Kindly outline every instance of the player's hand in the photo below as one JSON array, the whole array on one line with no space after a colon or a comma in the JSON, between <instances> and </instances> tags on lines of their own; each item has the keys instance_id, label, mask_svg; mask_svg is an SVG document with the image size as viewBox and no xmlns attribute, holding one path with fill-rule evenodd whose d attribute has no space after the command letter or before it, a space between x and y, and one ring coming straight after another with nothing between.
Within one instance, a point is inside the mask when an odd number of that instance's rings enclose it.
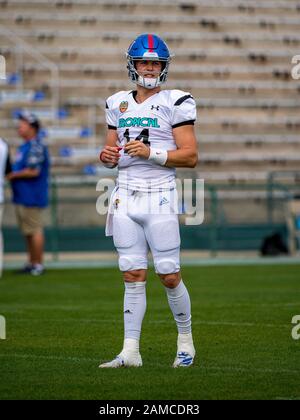
<instances>
[{"instance_id":1,"label":"player's hand","mask_svg":"<svg viewBox=\"0 0 300 420\"><path fill-rule=\"evenodd\" d=\"M100 155L100 161L102 161L104 163L111 163L115 165L117 165L121 155L120 155L119 151L123 148L117 147L105 146Z\"/></svg>"},{"instance_id":2,"label":"player's hand","mask_svg":"<svg viewBox=\"0 0 300 420\"><path fill-rule=\"evenodd\" d=\"M146 159L148 159L150 154L150 148L142 142L138 140L134 140L127 143L124 148L125 150L130 156L135 157L140 157Z\"/></svg>"}]
</instances>

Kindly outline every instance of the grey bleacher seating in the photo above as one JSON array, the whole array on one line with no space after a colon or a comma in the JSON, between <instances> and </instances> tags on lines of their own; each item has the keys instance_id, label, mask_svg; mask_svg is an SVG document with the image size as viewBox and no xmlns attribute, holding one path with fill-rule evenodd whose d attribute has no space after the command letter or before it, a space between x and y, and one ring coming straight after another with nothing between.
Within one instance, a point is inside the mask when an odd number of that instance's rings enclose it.
<instances>
[{"instance_id":1,"label":"grey bleacher seating","mask_svg":"<svg viewBox=\"0 0 300 420\"><path fill-rule=\"evenodd\" d=\"M43 112L43 124L50 128L47 140L54 158L54 172L81 173L83 162L96 160L91 151L103 145L105 133L104 106L106 97L119 89L133 89L127 78L125 52L134 35L143 32L155 32L166 38L175 56L171 64L169 81L166 87L191 91L197 101L198 119L196 130L198 135L200 156L199 173L203 172L211 182L265 182L268 170L300 166L300 148L298 107L300 103L300 82L291 78L291 58L299 53L300 1L292 0L116 0L112 2L106 0L0 0L0 54L5 55L9 72L18 71L22 76L22 92L45 92L44 102L33 102L19 101L12 92L10 101L2 101L0 130L17 144L15 125L11 118L12 109L19 106L40 110L51 109L51 94L54 88L59 88L59 104L70 110L66 119L50 121L49 112ZM52 81L43 65L25 53L21 61L17 46L2 36L1 25L9 26L11 30L56 65L60 78ZM85 144L89 150L69 160L58 155L62 146L73 146L78 152ZM91 134L85 138L73 136L70 127L92 126ZM4 87L2 91L13 92L19 87Z\"/></svg>"}]
</instances>

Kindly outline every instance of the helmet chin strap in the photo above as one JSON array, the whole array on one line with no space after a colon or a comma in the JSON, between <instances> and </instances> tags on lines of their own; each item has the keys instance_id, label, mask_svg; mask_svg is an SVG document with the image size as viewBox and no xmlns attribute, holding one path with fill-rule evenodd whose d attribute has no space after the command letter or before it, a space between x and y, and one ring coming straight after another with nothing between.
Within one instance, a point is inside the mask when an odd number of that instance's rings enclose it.
<instances>
[{"instance_id":1,"label":"helmet chin strap","mask_svg":"<svg viewBox=\"0 0 300 420\"><path fill-rule=\"evenodd\" d=\"M137 82L140 86L142 86L147 89L153 89L157 87L161 84L159 79L161 78L157 77L159 78L146 78L142 76L139 75Z\"/></svg>"}]
</instances>

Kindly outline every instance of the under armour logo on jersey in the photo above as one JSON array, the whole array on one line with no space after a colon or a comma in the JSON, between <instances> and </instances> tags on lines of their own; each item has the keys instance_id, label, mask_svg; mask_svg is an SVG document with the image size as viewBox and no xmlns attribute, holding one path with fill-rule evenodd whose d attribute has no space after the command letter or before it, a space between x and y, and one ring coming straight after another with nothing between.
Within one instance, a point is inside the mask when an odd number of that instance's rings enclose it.
<instances>
[{"instance_id":1,"label":"under armour logo on jersey","mask_svg":"<svg viewBox=\"0 0 300 420\"><path fill-rule=\"evenodd\" d=\"M159 108L161 107L152 105L151 108L151 110L157 109L155 110L159 111Z\"/></svg>"}]
</instances>

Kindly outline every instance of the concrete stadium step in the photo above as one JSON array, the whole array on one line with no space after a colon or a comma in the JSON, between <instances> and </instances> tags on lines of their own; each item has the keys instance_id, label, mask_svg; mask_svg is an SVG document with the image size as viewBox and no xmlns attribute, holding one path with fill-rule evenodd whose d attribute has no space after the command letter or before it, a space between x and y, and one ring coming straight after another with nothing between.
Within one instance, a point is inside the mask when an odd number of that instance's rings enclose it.
<instances>
[{"instance_id":1,"label":"concrete stadium step","mask_svg":"<svg viewBox=\"0 0 300 420\"><path fill-rule=\"evenodd\" d=\"M277 11L272 13L270 9L266 12L257 11L256 13L244 13L244 11L238 8L231 9L230 13L226 13L226 9L218 10L218 13L211 13L211 10L202 8L199 13L195 12L190 14L185 14L173 7L168 9L168 14L163 14L153 13L153 8L149 10L146 16L142 11L137 9L128 13L126 10L117 15L117 20L120 22L131 23L138 20L144 23L151 22L160 24L181 23L195 24L203 23L203 18L210 22L215 22L218 26L227 24L236 25L234 24L253 25L266 27L269 25L299 25L299 22L292 10L286 11L284 15ZM99 8L95 10L83 12L77 9L70 10L49 11L38 9L28 11L23 9L22 11L10 10L3 10L3 18L8 19L18 20L43 21L49 22L51 20L56 21L60 20L69 21L80 21L88 23L103 22L116 22L116 14L115 12L104 8Z\"/></svg>"},{"instance_id":2,"label":"concrete stadium step","mask_svg":"<svg viewBox=\"0 0 300 420\"><path fill-rule=\"evenodd\" d=\"M189 80L224 80L240 82L266 80L266 76L274 80L290 80L291 76L291 69L285 65L268 65L261 67L249 64L248 66L211 66L188 63L188 72ZM125 63L115 64L109 64L85 63L84 65L75 63L60 63L58 66L61 78L76 79L83 77L87 79L98 79L109 76L110 80L118 79L124 75L125 71ZM45 69L41 64L30 62L23 65L24 77L34 77L36 80L37 72L40 79L45 75L49 73L49 70ZM187 65L180 65L174 61L171 66L170 71L174 80L185 80L187 76Z\"/></svg>"},{"instance_id":3,"label":"concrete stadium step","mask_svg":"<svg viewBox=\"0 0 300 420\"><path fill-rule=\"evenodd\" d=\"M267 39L270 42L287 38L298 40L297 35L294 31L287 34L288 29L294 27L296 31L300 24L295 16L286 17L255 16L251 17L239 16L206 16L202 14L199 16L192 16L172 15L168 13L164 16L153 15L139 16L134 14L120 15L117 19L117 24L120 31L126 31L122 34L115 32L107 32L106 39L116 39L120 41L127 39L133 39L137 34L137 32L142 32L147 27L149 31L156 31L160 28L171 33L170 37L182 40L184 38L190 41L203 39L207 41L219 40L223 41L219 33L197 34L197 30L214 24L213 29L218 29L218 31L228 31L233 32L232 36L227 34L227 43L231 39L233 43L241 43ZM78 30L80 36L89 29L106 31L110 30L112 24L116 23L116 14L104 14L100 12L96 12L83 15L78 13L62 12L47 13L43 12L9 12L3 11L0 16L0 22L16 29L20 28L25 29L36 29L46 22L47 26L44 29L49 32L49 23L51 20L51 30L63 30L66 26L71 30ZM275 28L283 34L268 34L267 30ZM251 35L249 34L244 35L244 31L253 29L254 26L256 29L256 33ZM128 32L134 23L135 32ZM181 33L175 31L185 31L185 37ZM238 31L236 35L234 37L234 31Z\"/></svg>"},{"instance_id":4,"label":"concrete stadium step","mask_svg":"<svg viewBox=\"0 0 300 420\"><path fill-rule=\"evenodd\" d=\"M287 46L280 49L267 49L258 47L250 49L233 49L224 45L224 48L211 48L209 49L188 47L184 48L175 45L176 56L173 63L182 64L202 64L208 66L216 66L221 64L224 66L238 65L242 67L246 65L258 65L262 68L267 65L281 66L283 62L290 62L292 56L299 54L296 47ZM67 62L81 64L87 61L94 64L109 63L113 64L118 63L125 65L124 49L112 44L110 47L105 43L99 48L100 39L93 47L90 42L78 39L75 42L71 39L58 39L57 42L53 39L49 38L37 38L35 35L31 40L31 44L50 59L60 62ZM0 48L0 53L4 54L8 60L13 60L16 49L7 45ZM82 41L85 45L81 46Z\"/></svg>"},{"instance_id":5,"label":"concrete stadium step","mask_svg":"<svg viewBox=\"0 0 300 420\"><path fill-rule=\"evenodd\" d=\"M289 45L299 44L299 35L290 29L275 32L263 30L256 30L253 34L253 31L244 28L242 32L239 28L230 28L229 30L221 29L217 32L201 31L197 27L193 31L188 23L186 28L176 23L176 27L167 29L164 25L164 31L159 31L159 34L169 43L170 47L197 47L201 41L210 42L216 46L221 42L223 47L233 44L236 48L244 46L251 48L251 43L254 43L253 48L258 47L257 42L262 47L262 43L266 43L268 47L273 43L273 47L279 49ZM77 33L78 46L88 46L86 41L93 42L95 46L103 46L107 45L123 47L127 48L130 43L145 27L142 25L133 32L128 29L132 26L132 22L127 29L126 24L118 23L119 31L114 31L110 30L112 24L106 24L107 28L101 23L100 28L82 27L78 24L67 25L62 22L52 23L47 28L43 25L34 23L30 24L19 25L11 23L16 34L22 38L35 39L41 41L51 41L52 43L59 39L66 45L72 45L73 35L75 29ZM176 32L176 28L180 30L180 32Z\"/></svg>"},{"instance_id":6,"label":"concrete stadium step","mask_svg":"<svg viewBox=\"0 0 300 420\"><path fill-rule=\"evenodd\" d=\"M203 172L211 182L253 182L252 176L258 182L264 182L267 171L282 169L298 169L300 160L299 139L300 120L298 115L300 82L291 80L291 58L299 53L300 36L299 1L288 1L192 0L116 0L111 3L107 0L0 0L0 23L7 24L35 48L58 65L60 76L59 84L51 82L47 73L25 53L22 68L24 89L40 90L44 95L42 122L50 134L46 141L52 153L55 173L83 173L87 164L97 165L97 150L104 142L106 127L104 116L105 98L121 88L130 89L126 73L124 52L135 35L142 30L160 32L177 55L172 64L168 88L179 88L192 92L197 101L198 119L196 126L200 154L199 173ZM16 122L10 117L16 103L2 103L0 114L1 135L7 136L14 148L19 144L16 133ZM60 86L60 103L68 107L68 118L57 127L49 117L50 95L52 86ZM1 42L0 53L5 55L9 72L15 71L17 48ZM78 134L82 126L93 127L93 117L97 119L96 134L82 139ZM40 111L34 102L25 106ZM66 156L69 149L77 151L71 156ZM12 88L7 86L6 92L13 92Z\"/></svg>"},{"instance_id":7,"label":"concrete stadium step","mask_svg":"<svg viewBox=\"0 0 300 420\"><path fill-rule=\"evenodd\" d=\"M219 97L211 98L205 98L201 97L199 98L194 96L197 106L201 111L201 116L203 113L202 109L215 110L223 115L225 115L228 110L231 114L238 115L237 110L243 110L243 108L257 110L258 112L261 110L267 110L274 111L277 116L277 111L283 111L284 115L288 115L299 107L299 102L298 98L290 99L280 97L275 99L269 98L217 98ZM74 112L80 107L89 106L94 107L98 107L103 110L105 109L105 105L106 97L79 96L81 97L73 96L69 96L63 99L65 99L67 105L73 108Z\"/></svg>"},{"instance_id":8,"label":"concrete stadium step","mask_svg":"<svg viewBox=\"0 0 300 420\"><path fill-rule=\"evenodd\" d=\"M0 104L8 104L8 103L16 105L19 104L24 104L36 102L44 100L45 96L43 92L33 90L33 89L21 91L11 90L6 89L1 91L0 92Z\"/></svg>"},{"instance_id":9,"label":"concrete stadium step","mask_svg":"<svg viewBox=\"0 0 300 420\"><path fill-rule=\"evenodd\" d=\"M241 81L237 83L233 81L223 80L175 80L171 76L168 82L168 89L180 89L186 91L192 92L195 97L209 98L213 97L224 98L245 98L250 96L255 99L264 98L271 100L272 97L275 102L274 90L277 98L298 100L300 92L300 82L294 81L258 81L254 80L250 81ZM129 90L130 86L125 74L123 79L108 80L98 79L89 79L85 78L75 79L60 78L59 80L49 80L46 82L41 76L34 79L26 77L26 83L29 88L37 88L41 90L47 90L50 88L58 87L62 90L63 94L70 96L74 90L84 96L92 96L96 94L107 97L119 90Z\"/></svg>"},{"instance_id":10,"label":"concrete stadium step","mask_svg":"<svg viewBox=\"0 0 300 420\"><path fill-rule=\"evenodd\" d=\"M55 0L45 1L32 1L26 2L23 0L3 0L0 4L2 8L6 10L23 11L25 3L28 10L35 11L37 6L44 11L66 10L71 11L75 10L79 12L85 13L90 11L95 12L99 12L99 8L102 12L133 12L137 14L147 14L153 12L153 3L155 7L161 13L168 13L171 5L174 13L189 15L196 13L209 13L213 10L214 14L223 16L230 15L234 13L240 13L244 15L258 13L265 13L277 15L284 11L285 15L291 15L299 10L297 1L268 1L242 2L237 0L209 1L177 1L154 1L134 0L120 1L116 0L112 3L107 1L83 1L77 0L59 1Z\"/></svg>"}]
</instances>

